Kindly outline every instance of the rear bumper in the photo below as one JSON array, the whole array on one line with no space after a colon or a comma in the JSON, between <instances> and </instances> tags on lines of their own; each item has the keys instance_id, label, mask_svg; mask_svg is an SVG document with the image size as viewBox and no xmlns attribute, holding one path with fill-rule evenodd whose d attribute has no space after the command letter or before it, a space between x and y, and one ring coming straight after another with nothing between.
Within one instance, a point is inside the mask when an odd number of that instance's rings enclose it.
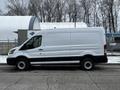
<instances>
[{"instance_id":1,"label":"rear bumper","mask_svg":"<svg viewBox=\"0 0 120 90\"><path fill-rule=\"evenodd\" d=\"M107 55L106 54L102 56L95 56L95 61L93 62L98 63L107 63L108 61Z\"/></svg>"}]
</instances>

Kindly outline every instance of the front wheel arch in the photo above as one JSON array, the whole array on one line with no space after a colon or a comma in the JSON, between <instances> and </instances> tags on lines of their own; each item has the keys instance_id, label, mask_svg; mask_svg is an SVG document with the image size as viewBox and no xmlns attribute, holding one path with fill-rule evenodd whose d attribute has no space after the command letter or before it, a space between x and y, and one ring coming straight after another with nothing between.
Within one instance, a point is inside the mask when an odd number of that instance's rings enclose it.
<instances>
[{"instance_id":1,"label":"front wheel arch","mask_svg":"<svg viewBox=\"0 0 120 90\"><path fill-rule=\"evenodd\" d=\"M15 58L17 59L24 58L25 59L29 59L27 57L23 56L19 56Z\"/></svg>"},{"instance_id":2,"label":"front wheel arch","mask_svg":"<svg viewBox=\"0 0 120 90\"><path fill-rule=\"evenodd\" d=\"M31 66L29 61L28 58L27 58L23 56L20 56L16 58L16 64L15 64L17 69L22 70L28 70L30 67ZM25 64L25 68L24 69L20 69L19 67L19 63L22 62Z\"/></svg>"}]
</instances>

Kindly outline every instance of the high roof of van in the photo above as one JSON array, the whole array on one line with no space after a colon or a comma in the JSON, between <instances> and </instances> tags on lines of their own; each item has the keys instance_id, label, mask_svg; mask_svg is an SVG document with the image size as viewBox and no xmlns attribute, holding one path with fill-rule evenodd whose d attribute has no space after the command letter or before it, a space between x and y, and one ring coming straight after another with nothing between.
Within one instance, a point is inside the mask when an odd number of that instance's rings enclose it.
<instances>
[{"instance_id":1,"label":"high roof of van","mask_svg":"<svg viewBox=\"0 0 120 90\"><path fill-rule=\"evenodd\" d=\"M102 32L100 31L105 32L103 27L87 27L85 28L68 28L54 29L48 29L42 30L37 34L44 33L48 33L52 32L50 33L55 32L76 32L79 31L77 32L82 31L86 31L84 32L88 31L92 31L91 32L95 31L99 31Z\"/></svg>"}]
</instances>

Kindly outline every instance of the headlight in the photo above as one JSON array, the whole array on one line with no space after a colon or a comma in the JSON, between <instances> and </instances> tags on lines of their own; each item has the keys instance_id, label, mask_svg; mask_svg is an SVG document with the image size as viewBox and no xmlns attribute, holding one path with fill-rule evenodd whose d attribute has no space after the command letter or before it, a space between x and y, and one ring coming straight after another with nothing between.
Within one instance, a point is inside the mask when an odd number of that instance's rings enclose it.
<instances>
[{"instance_id":1,"label":"headlight","mask_svg":"<svg viewBox=\"0 0 120 90\"><path fill-rule=\"evenodd\" d=\"M16 49L12 49L14 50L11 50L10 49L9 54L13 54L14 53Z\"/></svg>"}]
</instances>

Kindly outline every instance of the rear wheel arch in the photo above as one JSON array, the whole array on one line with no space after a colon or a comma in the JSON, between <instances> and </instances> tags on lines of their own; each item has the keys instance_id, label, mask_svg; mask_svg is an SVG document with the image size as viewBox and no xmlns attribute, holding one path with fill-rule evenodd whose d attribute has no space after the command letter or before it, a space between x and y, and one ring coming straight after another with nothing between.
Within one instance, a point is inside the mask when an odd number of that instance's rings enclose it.
<instances>
[{"instance_id":1,"label":"rear wheel arch","mask_svg":"<svg viewBox=\"0 0 120 90\"><path fill-rule=\"evenodd\" d=\"M87 55L83 56L83 57L80 63L80 64L83 70L92 70L94 67L94 56L90 55Z\"/></svg>"},{"instance_id":2,"label":"rear wheel arch","mask_svg":"<svg viewBox=\"0 0 120 90\"><path fill-rule=\"evenodd\" d=\"M90 58L94 63L94 59L95 59L93 55L87 54L88 55L84 55L82 58L83 61L85 58Z\"/></svg>"}]
</instances>

